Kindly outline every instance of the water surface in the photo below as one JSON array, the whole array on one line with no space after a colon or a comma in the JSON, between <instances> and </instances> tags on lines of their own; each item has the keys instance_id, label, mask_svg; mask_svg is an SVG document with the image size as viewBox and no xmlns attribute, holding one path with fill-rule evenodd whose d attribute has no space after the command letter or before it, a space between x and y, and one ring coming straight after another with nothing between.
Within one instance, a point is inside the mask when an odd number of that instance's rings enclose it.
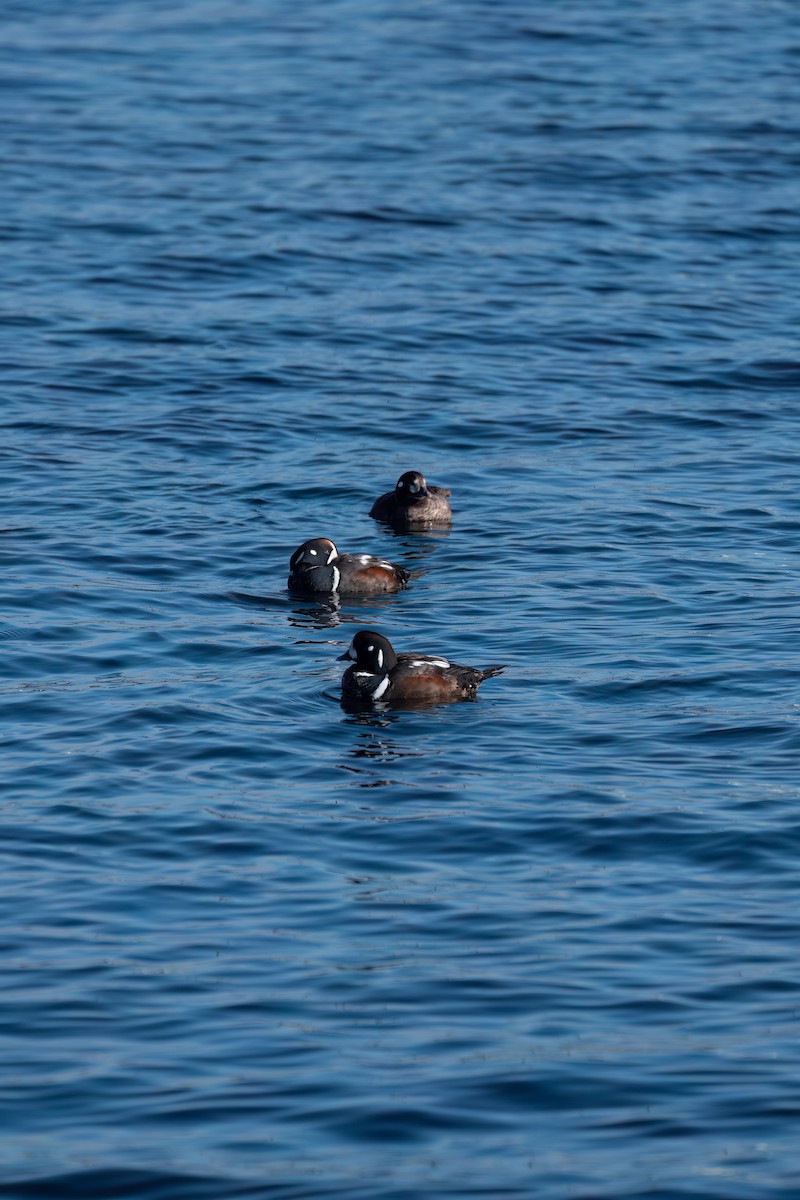
<instances>
[{"instance_id":1,"label":"water surface","mask_svg":"<svg viewBox=\"0 0 800 1200\"><path fill-rule=\"evenodd\" d=\"M1 1196L165 1200L278 1197L757 1200L799 1193L798 647L798 127L800 19L792 3L543 3L191 0L175 3L7 3L3 14L2 371L0 658L3 994ZM339 704L340 655L357 627L378 627L400 648L509 667L470 703L417 712L344 713ZM409 591L372 601L302 602L284 588L290 552L315 535L396 560L418 572ZM409 467L454 490L451 532L395 535L366 517L372 500Z\"/></svg>"}]
</instances>

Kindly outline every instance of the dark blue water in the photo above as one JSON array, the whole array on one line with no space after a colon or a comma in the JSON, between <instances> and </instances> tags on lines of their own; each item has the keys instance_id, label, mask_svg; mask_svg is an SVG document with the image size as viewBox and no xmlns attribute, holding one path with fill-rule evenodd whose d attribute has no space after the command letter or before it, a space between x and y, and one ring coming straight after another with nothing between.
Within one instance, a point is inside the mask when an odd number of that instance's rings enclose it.
<instances>
[{"instance_id":1,"label":"dark blue water","mask_svg":"<svg viewBox=\"0 0 800 1200\"><path fill-rule=\"evenodd\" d=\"M788 0L565 0L557 5L515 0L295 0L8 1L2 11L2 443L0 660L2 664L0 1196L187 1200L275 1197L743 1200L800 1196L800 645L798 637L800 514L800 10ZM348 714L339 707L339 655L358 626L377 627L402 648L509 667L470 703L416 712ZM313 536L389 557L419 572L409 591L373 602L302 603L284 590L289 553ZM365 516L373 499L409 467L454 490L455 522L450 533L393 535Z\"/></svg>"}]
</instances>

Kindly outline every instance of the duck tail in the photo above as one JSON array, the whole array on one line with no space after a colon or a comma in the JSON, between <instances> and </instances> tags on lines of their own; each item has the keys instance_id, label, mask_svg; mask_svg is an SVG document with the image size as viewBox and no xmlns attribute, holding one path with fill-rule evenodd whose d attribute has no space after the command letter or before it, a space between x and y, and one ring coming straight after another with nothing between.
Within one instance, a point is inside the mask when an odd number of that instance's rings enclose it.
<instances>
[{"instance_id":1,"label":"duck tail","mask_svg":"<svg viewBox=\"0 0 800 1200\"><path fill-rule=\"evenodd\" d=\"M482 680L495 676L503 672L507 664L503 664L499 665L493 665L481 671L481 676Z\"/></svg>"}]
</instances>

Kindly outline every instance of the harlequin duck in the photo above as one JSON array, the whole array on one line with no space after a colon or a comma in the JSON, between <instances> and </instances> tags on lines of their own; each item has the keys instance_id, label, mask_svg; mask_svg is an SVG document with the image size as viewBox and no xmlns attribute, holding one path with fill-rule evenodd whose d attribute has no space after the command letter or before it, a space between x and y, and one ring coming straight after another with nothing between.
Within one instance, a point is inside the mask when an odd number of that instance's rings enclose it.
<instances>
[{"instance_id":1,"label":"harlequin duck","mask_svg":"<svg viewBox=\"0 0 800 1200\"><path fill-rule=\"evenodd\" d=\"M417 471L406 471L398 480L394 490L379 497L374 503L369 514L373 518L386 522L399 529L450 524L453 512L447 499L451 494L450 490L426 484L426 479Z\"/></svg>"},{"instance_id":2,"label":"harlequin duck","mask_svg":"<svg viewBox=\"0 0 800 1200\"><path fill-rule=\"evenodd\" d=\"M344 699L365 703L383 701L399 706L423 705L474 698L478 687L483 680L496 675L505 668L497 665L482 670L453 663L443 658L409 653L396 654L388 640L378 633L362 630L356 633L349 648L340 658L353 660L353 664L346 670L342 679L342 690Z\"/></svg>"},{"instance_id":3,"label":"harlequin duck","mask_svg":"<svg viewBox=\"0 0 800 1200\"><path fill-rule=\"evenodd\" d=\"M379 558L364 554L339 554L333 542L325 538L308 540L295 551L290 560L289 588L296 591L346 594L347 595L369 595L395 591L403 588L408 584L409 573L403 568Z\"/></svg>"}]
</instances>

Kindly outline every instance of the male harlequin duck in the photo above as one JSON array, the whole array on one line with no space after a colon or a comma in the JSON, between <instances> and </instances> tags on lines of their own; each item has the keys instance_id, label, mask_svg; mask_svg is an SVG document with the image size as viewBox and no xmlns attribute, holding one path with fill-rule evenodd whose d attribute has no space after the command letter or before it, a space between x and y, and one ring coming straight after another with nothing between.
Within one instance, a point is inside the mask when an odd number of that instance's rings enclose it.
<instances>
[{"instance_id":1,"label":"male harlequin duck","mask_svg":"<svg viewBox=\"0 0 800 1200\"><path fill-rule=\"evenodd\" d=\"M339 554L333 542L324 538L308 540L296 550L290 560L289 588L295 591L333 593L344 595L369 595L396 591L405 587L409 579L408 571L382 559L364 554Z\"/></svg>"},{"instance_id":2,"label":"male harlequin duck","mask_svg":"<svg viewBox=\"0 0 800 1200\"><path fill-rule=\"evenodd\" d=\"M353 660L353 664L346 670L342 679L342 692L345 699L366 704L381 701L400 706L421 705L474 698L478 687L483 680L496 675L503 670L503 666L491 666L483 670L452 663L443 658L407 653L397 655L388 640L378 633L363 630L356 633L349 648L340 658Z\"/></svg>"},{"instance_id":3,"label":"male harlequin duck","mask_svg":"<svg viewBox=\"0 0 800 1200\"><path fill-rule=\"evenodd\" d=\"M453 512L447 499L451 494L450 490L426 484L425 478L417 471L406 471L398 480L394 490L379 497L374 503L369 514L373 518L389 523L398 529L450 524Z\"/></svg>"}]
</instances>

